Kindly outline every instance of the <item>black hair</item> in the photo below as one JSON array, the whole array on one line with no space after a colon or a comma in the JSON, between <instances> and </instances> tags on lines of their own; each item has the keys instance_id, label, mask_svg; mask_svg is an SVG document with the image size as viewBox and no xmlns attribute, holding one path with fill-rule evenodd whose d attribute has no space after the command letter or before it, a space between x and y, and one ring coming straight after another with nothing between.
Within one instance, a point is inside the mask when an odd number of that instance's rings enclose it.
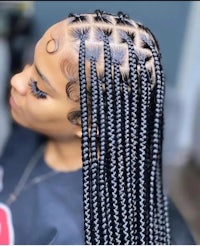
<instances>
[{"instance_id":1,"label":"black hair","mask_svg":"<svg viewBox=\"0 0 200 246\"><path fill-rule=\"evenodd\" d=\"M78 69L79 73L82 139L83 183L83 193L85 240L85 244L171 244L170 227L168 215L167 197L164 193L162 177L162 157L163 125L165 82L160 53L157 41L149 29L131 19L126 15L120 12L115 16L96 9L95 14L85 14L81 15L71 14L68 23L72 29L72 34L79 42L79 48ZM102 45L101 52L90 48L88 43L92 42L90 35L91 31L97 48ZM103 71L99 71L99 65L101 61L103 55ZM89 75L85 64L90 62ZM88 100L88 88L90 88L91 96ZM89 23L93 23L91 29Z\"/></svg>"}]
</instances>

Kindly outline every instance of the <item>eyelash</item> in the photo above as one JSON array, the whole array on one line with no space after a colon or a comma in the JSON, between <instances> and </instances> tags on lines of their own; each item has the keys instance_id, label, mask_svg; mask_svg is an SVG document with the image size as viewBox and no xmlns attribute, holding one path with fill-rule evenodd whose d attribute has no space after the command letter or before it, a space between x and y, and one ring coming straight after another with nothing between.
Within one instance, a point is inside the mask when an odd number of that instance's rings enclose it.
<instances>
[{"instance_id":1,"label":"eyelash","mask_svg":"<svg viewBox=\"0 0 200 246\"><path fill-rule=\"evenodd\" d=\"M41 99L46 99L47 97L47 93L39 89L37 85L37 81L31 80L29 83L30 89L31 87L31 92L36 98Z\"/></svg>"}]
</instances>

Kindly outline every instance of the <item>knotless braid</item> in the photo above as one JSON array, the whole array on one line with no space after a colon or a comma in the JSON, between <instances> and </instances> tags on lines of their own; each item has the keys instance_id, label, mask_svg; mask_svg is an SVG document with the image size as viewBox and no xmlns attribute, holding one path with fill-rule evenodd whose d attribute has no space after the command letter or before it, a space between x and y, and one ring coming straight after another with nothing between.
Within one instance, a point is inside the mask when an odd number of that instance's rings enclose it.
<instances>
[{"instance_id":1,"label":"knotless braid","mask_svg":"<svg viewBox=\"0 0 200 246\"><path fill-rule=\"evenodd\" d=\"M168 244L170 244L171 240L170 233L170 225L169 218L168 203L168 199L166 195L164 195L164 215L166 230L167 233L165 234L166 238L165 237L166 241L164 241ZM162 85L161 97L163 105L163 111L162 115L161 130L162 128L161 135L161 139L163 139L163 135L164 129L163 131L164 119L164 103L165 87L165 79L163 70L162 65L160 62L161 79ZM161 152L162 150L162 144L161 146ZM162 163L159 164L162 165ZM161 174L162 176L162 173Z\"/></svg>"},{"instance_id":2,"label":"knotless braid","mask_svg":"<svg viewBox=\"0 0 200 246\"><path fill-rule=\"evenodd\" d=\"M102 226L102 233L103 239L102 243L107 244L111 244L111 242L113 242L112 234L111 217L111 212L109 198L108 183L107 181L106 170L106 126L105 121L106 123L105 115L104 98L102 84L103 83L99 80L98 86L99 106L99 146L100 150L99 163L99 187L100 197Z\"/></svg>"},{"instance_id":3,"label":"knotless braid","mask_svg":"<svg viewBox=\"0 0 200 246\"><path fill-rule=\"evenodd\" d=\"M145 173L146 167L145 169L146 162L147 140L147 106L148 96L147 98L148 92L147 81L145 69L145 58L141 57L139 60L140 67L141 73L141 82L140 86L141 90L141 108L140 121L139 142L139 156L138 160L139 176L139 236L140 244L145 244L147 243L145 239L146 219L146 192L147 192L145 180Z\"/></svg>"},{"instance_id":4,"label":"knotless braid","mask_svg":"<svg viewBox=\"0 0 200 246\"><path fill-rule=\"evenodd\" d=\"M92 202L92 235L93 241L92 239L92 244L100 244L99 222L99 213L98 209L99 199L98 192L99 194L98 187L98 183L99 169L98 167L99 165L97 157L97 122L97 111L98 103L97 105L98 99L98 82L96 70L95 60L91 58L90 62L91 66L91 85L92 83L91 90L91 176Z\"/></svg>"},{"instance_id":5,"label":"knotless braid","mask_svg":"<svg viewBox=\"0 0 200 246\"><path fill-rule=\"evenodd\" d=\"M144 40L149 46L151 50L154 59L156 78L157 83L156 84L156 99L155 97L156 102L155 111L154 122L153 145L153 152L152 173L150 176L151 180L155 179L151 186L152 193L154 189L154 197L156 197L156 206L157 210L154 218L156 230L160 230L155 236L157 244L170 244L169 223L167 219L168 217L168 211L166 198L163 193L162 170L162 151L163 129L163 116L164 94L164 80L162 71L162 67L159 60L159 57L151 41L144 38ZM151 200L152 204L154 202ZM155 205L154 210L155 212Z\"/></svg>"},{"instance_id":6,"label":"knotless braid","mask_svg":"<svg viewBox=\"0 0 200 246\"><path fill-rule=\"evenodd\" d=\"M136 191L136 172L137 166L136 166L138 159L137 159L138 137L138 114L139 108L138 110L139 95L138 90L139 86L138 83L137 64L136 57L134 51L133 42L131 38L124 32L120 34L122 35L122 41L124 38L128 45L129 54L130 82L131 91L130 94L130 117L129 121L130 129L130 157L131 161L130 166L130 171L128 167L128 171L130 183L129 183L127 179L128 187L132 188L131 192L128 192L128 201L130 224L130 228L131 242L137 242L138 239L137 234L138 236L137 221L137 205L136 205L138 198L137 200Z\"/></svg>"},{"instance_id":7,"label":"knotless braid","mask_svg":"<svg viewBox=\"0 0 200 246\"><path fill-rule=\"evenodd\" d=\"M150 48L151 48L154 59L155 64L156 78L158 82L157 87L158 85L158 89L160 92L158 103L159 103L160 113L159 132L160 130L159 149L160 147L159 156L159 167L157 170L157 180L158 178L157 187L158 185L157 191L157 195L159 210L159 225L161 229L162 235L161 239L160 239L162 244L165 243L169 244L170 240L169 235L171 234L167 233L165 236L165 232L167 229L168 233L170 228L169 225L169 221L167 220L168 216L167 199L163 192L162 171L162 155L161 157L162 151L163 130L163 125L164 97L164 93L165 87L162 69L162 67L159 61L159 57L152 44L150 42Z\"/></svg>"},{"instance_id":8,"label":"knotless braid","mask_svg":"<svg viewBox=\"0 0 200 246\"><path fill-rule=\"evenodd\" d=\"M82 136L82 145L83 173L83 196L84 206L85 236L85 240L86 244L91 244L91 234L92 230L91 225L91 209L90 198L91 194L90 188L91 190L90 177L90 168L91 162L90 164L89 142L89 135L88 131L89 127L88 122L87 96L87 86L85 68L85 44L86 34L84 34L80 36L79 62L79 69L80 89L81 111Z\"/></svg>"},{"instance_id":9,"label":"knotless braid","mask_svg":"<svg viewBox=\"0 0 200 246\"><path fill-rule=\"evenodd\" d=\"M108 37L106 33L105 32L103 37L104 43L104 48L105 70L105 89L107 109L107 139L108 157L110 177L110 190L111 194L110 194L112 201L111 208L112 206L112 221L114 229L114 235L113 239L115 244L121 244L120 229L119 212L118 195L119 197L118 188L117 172L116 159L116 154L115 131L114 111L113 104L114 106L113 90L112 81L111 58L111 54Z\"/></svg>"},{"instance_id":10,"label":"knotless braid","mask_svg":"<svg viewBox=\"0 0 200 246\"><path fill-rule=\"evenodd\" d=\"M117 153L116 166L118 170L119 190L119 200L120 204L119 211L122 214L121 219L122 229L123 227L122 234L122 238L125 239L121 242L124 244L130 244L128 222L127 218L126 195L125 186L124 159L123 135L122 133L123 129L122 120L121 114L122 116L122 102L120 78L120 71L119 64L115 63L114 64L114 79L115 99L115 103L116 125L116 135Z\"/></svg>"},{"instance_id":11,"label":"knotless braid","mask_svg":"<svg viewBox=\"0 0 200 246\"><path fill-rule=\"evenodd\" d=\"M93 15L71 16L71 24L76 26L75 36L79 41L79 70L82 137L83 185L85 244L170 244L170 227L168 215L167 198L163 192L162 169L163 114L164 94L164 77L160 59L159 49L153 35L140 24L134 22L121 12L116 17L99 10ZM90 44L93 39L96 46L101 46L101 54L91 49ZM103 58L103 71L98 70L101 63ZM89 65L89 77L87 73L87 61ZM90 91L91 99L87 96Z\"/></svg>"},{"instance_id":12,"label":"knotless braid","mask_svg":"<svg viewBox=\"0 0 200 246\"><path fill-rule=\"evenodd\" d=\"M128 93L129 88L128 84L124 81L122 83L123 97L123 101L124 103L122 109L123 113L122 114L124 117L124 148L125 146L124 155L124 159L125 171L125 175L124 180L125 178L126 194L126 203L127 209L126 207L127 215L128 231L127 244L128 244L134 241L132 237L134 231L133 226L133 211L132 190L132 175L131 171L132 167L131 165L130 150L130 127L129 123L130 115L130 109L129 104L130 106L129 97L129 91Z\"/></svg>"},{"instance_id":13,"label":"knotless braid","mask_svg":"<svg viewBox=\"0 0 200 246\"><path fill-rule=\"evenodd\" d=\"M126 225L127 223L127 229L126 233L128 233L126 241L126 244L133 244L132 233L133 235L133 218L132 189L131 182L132 184L132 177L131 173L132 165L131 167L130 148L130 126L129 122L130 118L130 107L129 94L128 89L129 91L129 86L127 82L122 80L123 100L122 114L124 118L124 146L124 163L125 169L124 180L125 184L126 206L126 216L127 220Z\"/></svg>"}]
</instances>

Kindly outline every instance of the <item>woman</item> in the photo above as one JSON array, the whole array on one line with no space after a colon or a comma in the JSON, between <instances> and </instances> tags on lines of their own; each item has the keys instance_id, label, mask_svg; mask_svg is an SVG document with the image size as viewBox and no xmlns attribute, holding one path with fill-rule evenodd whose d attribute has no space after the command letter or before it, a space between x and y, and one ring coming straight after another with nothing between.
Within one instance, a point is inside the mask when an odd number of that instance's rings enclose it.
<instances>
[{"instance_id":1,"label":"woman","mask_svg":"<svg viewBox=\"0 0 200 246\"><path fill-rule=\"evenodd\" d=\"M25 66L22 72L12 77L10 102L11 114L15 122L23 127L15 132L2 158L4 162L3 172L4 176L1 194L2 233L1 238L3 243L31 244L170 244L173 236L170 231L170 225L167 198L163 191L162 176L163 105L165 85L158 44L150 30L121 12L114 16L98 10L93 14L70 14L68 18L50 27L36 45L33 64ZM34 131L46 137L35 136Z\"/></svg>"}]
</instances>

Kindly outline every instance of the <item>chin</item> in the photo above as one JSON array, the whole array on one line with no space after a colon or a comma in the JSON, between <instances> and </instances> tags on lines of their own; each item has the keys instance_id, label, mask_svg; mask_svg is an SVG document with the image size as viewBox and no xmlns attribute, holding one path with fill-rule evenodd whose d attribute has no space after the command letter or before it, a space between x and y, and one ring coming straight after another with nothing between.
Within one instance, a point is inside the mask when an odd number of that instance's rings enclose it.
<instances>
[{"instance_id":1,"label":"chin","mask_svg":"<svg viewBox=\"0 0 200 246\"><path fill-rule=\"evenodd\" d=\"M28 127L28 124L25 123L21 118L22 117L17 116L16 114L11 111L11 117L14 122L19 125L25 128L31 129L29 125Z\"/></svg>"}]
</instances>

